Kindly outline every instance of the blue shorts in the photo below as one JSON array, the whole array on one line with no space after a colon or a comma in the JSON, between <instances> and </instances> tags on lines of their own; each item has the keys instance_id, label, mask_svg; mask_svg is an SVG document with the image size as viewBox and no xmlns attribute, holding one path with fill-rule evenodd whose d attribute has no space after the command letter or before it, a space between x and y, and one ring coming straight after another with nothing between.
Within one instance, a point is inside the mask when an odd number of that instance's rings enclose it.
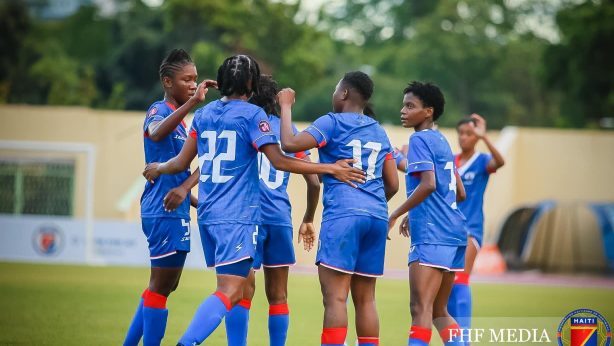
<instances>
[{"instance_id":1,"label":"blue shorts","mask_svg":"<svg viewBox=\"0 0 614 346\"><path fill-rule=\"evenodd\" d=\"M386 220L365 216L349 216L322 222L320 237L318 241L318 250L316 260L316 264L345 273L373 277L378 277L383 275L386 241L388 224Z\"/></svg>"},{"instance_id":2,"label":"blue shorts","mask_svg":"<svg viewBox=\"0 0 614 346\"><path fill-rule=\"evenodd\" d=\"M240 224L237 223L233 224L221 224L209 225L199 224L199 227L206 264L209 267L215 267L222 266L239 262L243 260L255 258L258 230L258 226L254 225Z\"/></svg>"},{"instance_id":3,"label":"blue shorts","mask_svg":"<svg viewBox=\"0 0 614 346\"><path fill-rule=\"evenodd\" d=\"M465 264L465 255L466 245L460 246L432 245L433 244L421 244L410 246L408 264L410 264L417 261L420 265L442 269L448 271L463 271Z\"/></svg>"},{"instance_id":4,"label":"blue shorts","mask_svg":"<svg viewBox=\"0 0 614 346\"><path fill-rule=\"evenodd\" d=\"M468 233L467 231L468 236L473 238L475 242L474 243L476 246L478 250L482 247L483 237L483 227L482 229L470 228L468 226Z\"/></svg>"},{"instance_id":5,"label":"blue shorts","mask_svg":"<svg viewBox=\"0 0 614 346\"><path fill-rule=\"evenodd\" d=\"M257 250L253 266L256 269L260 269L261 266L268 267L284 267L293 265L296 261L292 242L293 236L293 228L290 226L283 226L262 224L258 229Z\"/></svg>"},{"instance_id":6,"label":"blue shorts","mask_svg":"<svg viewBox=\"0 0 614 346\"><path fill-rule=\"evenodd\" d=\"M142 230L147 238L150 255L150 259L155 260L176 254L179 251L186 252L190 252L190 225L189 220L178 218L142 218Z\"/></svg>"}]
</instances>

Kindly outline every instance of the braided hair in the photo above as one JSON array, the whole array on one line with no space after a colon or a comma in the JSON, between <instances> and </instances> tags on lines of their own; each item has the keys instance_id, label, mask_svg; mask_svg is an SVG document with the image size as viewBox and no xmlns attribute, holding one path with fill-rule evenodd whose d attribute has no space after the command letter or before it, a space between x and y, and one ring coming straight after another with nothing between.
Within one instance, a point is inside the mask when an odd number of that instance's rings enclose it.
<instances>
[{"instance_id":1,"label":"braided hair","mask_svg":"<svg viewBox=\"0 0 614 346\"><path fill-rule=\"evenodd\" d=\"M193 62L188 54L185 50L181 49L173 49L164 59L161 64L159 68L159 72L160 80L162 80L166 77L172 78L182 67L188 64L193 64Z\"/></svg>"},{"instance_id":2,"label":"braided hair","mask_svg":"<svg viewBox=\"0 0 614 346\"><path fill-rule=\"evenodd\" d=\"M368 102L371 97L373 93L374 88L374 84L370 77L366 73L359 71L353 71L345 74L342 80L343 83L353 88L361 95L363 99L366 103L363 111L365 115L366 115L374 119L376 118L373 103Z\"/></svg>"},{"instance_id":3,"label":"braided hair","mask_svg":"<svg viewBox=\"0 0 614 346\"><path fill-rule=\"evenodd\" d=\"M229 96L234 94L243 95L258 94L259 90L260 69L256 60L247 55L236 55L227 58L219 68L217 75L218 88L222 96ZM249 84L251 80L251 89Z\"/></svg>"},{"instance_id":4,"label":"braided hair","mask_svg":"<svg viewBox=\"0 0 614 346\"><path fill-rule=\"evenodd\" d=\"M250 98L249 102L263 108L268 115L274 115L279 116L277 104L277 100L278 86L277 82L269 75L260 75L258 87L259 91Z\"/></svg>"}]
</instances>

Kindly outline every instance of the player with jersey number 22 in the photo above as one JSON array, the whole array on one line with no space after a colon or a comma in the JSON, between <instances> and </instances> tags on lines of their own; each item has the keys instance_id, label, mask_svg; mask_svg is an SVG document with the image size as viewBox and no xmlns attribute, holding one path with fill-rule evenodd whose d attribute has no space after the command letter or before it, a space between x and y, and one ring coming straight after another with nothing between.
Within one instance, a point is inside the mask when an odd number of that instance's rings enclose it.
<instances>
[{"instance_id":1,"label":"player with jersey number 22","mask_svg":"<svg viewBox=\"0 0 614 346\"><path fill-rule=\"evenodd\" d=\"M452 335L459 335L459 326L449 314L446 307L454 279L454 271L463 271L465 250L467 238L464 217L457 207L457 200L464 199L464 189L454 165L454 157L448 142L440 132L434 128L435 121L442 115L444 108L444 96L438 87L430 83L412 82L405 88L401 113L401 122L404 128L414 128L415 132L410 136L406 175L407 200L389 216L389 230L393 227L397 219L411 210L411 214L401 224L400 233L407 237L411 228L411 240L409 258L410 308L412 322L407 345L426 345L430 343L432 326L434 323L445 345L465 345Z\"/></svg>"},{"instance_id":2,"label":"player with jersey number 22","mask_svg":"<svg viewBox=\"0 0 614 346\"><path fill-rule=\"evenodd\" d=\"M351 166L353 159L345 159L333 164L316 164L284 155L273 132L263 109L246 101L254 94L258 94L260 69L256 60L246 55L236 55L226 59L218 70L217 81L222 98L212 102L196 111L189 137L179 155L164 163L153 163L148 165L143 173L148 180L156 179L160 174L172 174L186 169L197 153L201 173L199 185L198 221L205 258L208 266L216 268L217 288L198 308L189 326L179 341L179 345L201 344L219 325L228 312L241 300L248 275L253 272L252 265L256 252L258 225L261 221L260 208L260 192L257 153L262 152L276 169L301 174L330 174L345 182L354 185L365 180L364 172Z\"/></svg>"}]
</instances>

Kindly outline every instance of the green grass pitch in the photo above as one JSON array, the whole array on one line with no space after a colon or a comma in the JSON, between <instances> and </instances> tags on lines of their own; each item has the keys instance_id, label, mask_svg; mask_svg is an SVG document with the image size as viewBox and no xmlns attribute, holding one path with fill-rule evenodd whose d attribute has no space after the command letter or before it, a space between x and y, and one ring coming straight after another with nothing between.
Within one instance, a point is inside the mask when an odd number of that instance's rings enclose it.
<instances>
[{"instance_id":1,"label":"green grass pitch","mask_svg":"<svg viewBox=\"0 0 614 346\"><path fill-rule=\"evenodd\" d=\"M0 345L120 345L140 295L148 279L148 270L143 268L104 267L0 263ZM526 285L474 284L474 314L483 317L533 317L548 316L560 319L575 308L590 308L598 310L612 323L614 316L614 289L554 287ZM323 309L317 276L291 273L289 285L289 299L292 318L287 345L319 345ZM187 326L197 306L215 288L215 276L211 271L185 270L179 289L169 299L169 318L164 345L173 345ZM382 279L378 282L377 300L380 319L382 345L405 345L407 332L410 321L409 312L408 283L404 280ZM257 293L252 305L248 345L268 345L267 317L268 309L263 290L262 275L258 274ZM225 345L224 329L221 325L205 344L212 345ZM348 332L348 345L354 345L353 312L350 304L350 328ZM438 343L434 332L434 344Z\"/></svg>"}]
</instances>

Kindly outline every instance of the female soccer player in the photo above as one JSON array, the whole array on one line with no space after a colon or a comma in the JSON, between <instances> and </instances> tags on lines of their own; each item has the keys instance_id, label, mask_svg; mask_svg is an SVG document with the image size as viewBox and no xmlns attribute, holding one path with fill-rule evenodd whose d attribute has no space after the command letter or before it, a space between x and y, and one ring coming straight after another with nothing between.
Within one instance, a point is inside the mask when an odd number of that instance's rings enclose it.
<instances>
[{"instance_id":1,"label":"female soccer player","mask_svg":"<svg viewBox=\"0 0 614 346\"><path fill-rule=\"evenodd\" d=\"M471 293L469 286L469 279L476 256L482 245L484 217L483 212L483 199L489 176L504 165L504 158L490 141L486 134L486 122L479 114L473 114L469 117L461 120L456 126L461 153L455 156L456 165L467 194L467 199L457 205L467 220L468 241L465 257L465 268L463 272L457 272L448 305L448 311L459 323L464 330L470 328L472 304ZM477 152L475 148L479 139L485 143L491 154Z\"/></svg>"},{"instance_id":2,"label":"female soccer player","mask_svg":"<svg viewBox=\"0 0 614 346\"><path fill-rule=\"evenodd\" d=\"M292 236L291 206L287 190L290 173L276 170L262 153L258 153L260 184L262 219L258 232L257 257L254 262L254 269L264 268L266 297L269 303L269 318L268 322L270 346L285 345L289 323L289 309L287 303L287 289L289 266L295 264L295 259ZM255 277L251 274L248 278L248 286L244 291L243 299L236 305L226 317L226 326L229 346L246 345L248 315L255 289ZM278 83L267 75L262 75L260 79L259 92L250 98L250 102L264 109L272 131L280 139L280 123L277 102ZM307 207L299 230L298 241L303 241L306 251L311 249L315 236L313 220L319 197L320 183L316 174L304 174L303 176L307 184ZM286 155L309 161L309 151ZM298 132L294 126L293 131Z\"/></svg>"},{"instance_id":3,"label":"female soccer player","mask_svg":"<svg viewBox=\"0 0 614 346\"><path fill-rule=\"evenodd\" d=\"M323 218L316 261L325 308L321 345L343 345L347 334L347 299L350 288L356 312L356 327L359 346L379 345L379 324L375 301L376 278L383 274L385 247L387 235L387 201L398 191L398 179L395 162L392 155L393 149L385 132L378 122L363 113L373 92L373 81L363 72L349 72L339 81L332 96L333 112L320 117L303 132L294 135L291 123L291 107L294 102L294 91L286 88L279 93L279 102L281 109L281 140L283 151L298 152L318 147L321 162L332 162L351 155L355 158L354 167L366 170L366 182L353 189L329 175L324 175Z\"/></svg>"},{"instance_id":4,"label":"female soccer player","mask_svg":"<svg viewBox=\"0 0 614 346\"><path fill-rule=\"evenodd\" d=\"M217 290L200 305L189 327L179 341L180 345L200 344L215 330L228 311L239 302L243 295L243 288L252 269L252 263L255 256L260 220L260 193L258 173L257 152L261 151L276 169L301 174L330 174L347 183L365 181L363 172L349 165L354 159L341 160L334 164L317 164L285 156L282 152L265 113L261 108L247 102L250 96L258 94L260 71L257 61L246 55L236 55L226 59L218 70L217 81L222 98L210 103L196 111L189 137L179 155L166 162L149 164L144 173L147 179L154 180L161 174L172 174L185 170L197 153L200 169L198 215L199 227L207 265L215 268L217 276Z\"/></svg>"},{"instance_id":5,"label":"female soccer player","mask_svg":"<svg viewBox=\"0 0 614 346\"><path fill-rule=\"evenodd\" d=\"M446 307L454 279L454 271L463 271L466 240L465 219L457 207L457 186L463 196L462 183L455 172L454 159L449 144L440 132L433 129L434 122L440 117L444 109L444 98L439 88L431 83L411 82L404 91L403 106L401 110L401 122L403 127L415 129L415 133L410 137L406 178L408 199L389 216L389 230L393 227L397 219L411 210L410 220L404 219L400 228L400 233L407 237L410 229L412 235L409 256L410 308L412 319L412 324L409 335L408 345L429 345L432 325L434 323L446 345L464 345L453 336L458 335L459 327L455 320L448 314Z\"/></svg>"},{"instance_id":6,"label":"female soccer player","mask_svg":"<svg viewBox=\"0 0 614 346\"><path fill-rule=\"evenodd\" d=\"M190 250L189 208L191 202L195 208L197 200L189 194L190 189L197 183L198 173L190 174L189 170L185 169L173 175L165 176L154 183L147 182L141 199L142 229L148 239L151 263L151 272L148 288L145 290L125 339L123 345L137 345L142 335L144 345L159 345L164 335L168 313L166 306L167 297L177 288L187 254ZM215 86L216 82L207 80L197 85L197 72L195 66L187 53L181 49L173 49L163 61L159 69L160 78L164 91L164 100L156 102L149 107L144 124L144 146L146 163L168 160L179 153L187 137L187 131L183 119L193 107L204 100L209 86Z\"/></svg>"}]
</instances>

